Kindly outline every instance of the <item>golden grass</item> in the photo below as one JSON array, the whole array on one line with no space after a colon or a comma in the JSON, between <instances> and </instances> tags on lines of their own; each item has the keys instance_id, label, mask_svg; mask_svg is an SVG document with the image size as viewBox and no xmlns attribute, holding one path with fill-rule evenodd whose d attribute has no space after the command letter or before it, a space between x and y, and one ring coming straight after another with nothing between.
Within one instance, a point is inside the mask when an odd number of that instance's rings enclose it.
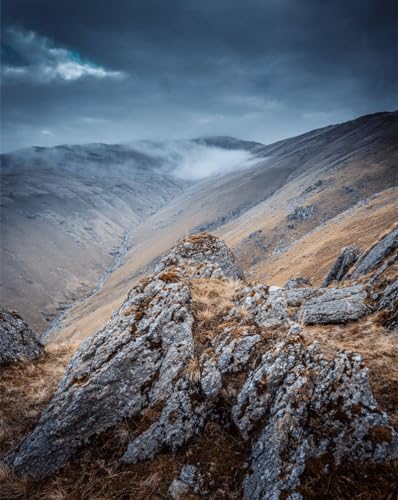
<instances>
[{"instance_id":1,"label":"golden grass","mask_svg":"<svg viewBox=\"0 0 398 500\"><path fill-rule=\"evenodd\" d=\"M191 292L195 317L200 322L204 322L209 324L226 314L233 305L233 297L237 290L241 285L241 281L235 280L211 279L196 279L191 282Z\"/></svg>"},{"instance_id":2,"label":"golden grass","mask_svg":"<svg viewBox=\"0 0 398 500\"><path fill-rule=\"evenodd\" d=\"M190 359L187 364L184 370L184 376L189 380L194 383L196 383L200 382L201 376L201 372L198 358L195 356Z\"/></svg>"},{"instance_id":3,"label":"golden grass","mask_svg":"<svg viewBox=\"0 0 398 500\"><path fill-rule=\"evenodd\" d=\"M3 367L0 373L0 458L7 451L14 446L31 430L38 419L42 411L52 396L64 372L66 365L75 349L74 345L48 345L44 354L39 360L31 362L22 362Z\"/></svg>"}]
</instances>

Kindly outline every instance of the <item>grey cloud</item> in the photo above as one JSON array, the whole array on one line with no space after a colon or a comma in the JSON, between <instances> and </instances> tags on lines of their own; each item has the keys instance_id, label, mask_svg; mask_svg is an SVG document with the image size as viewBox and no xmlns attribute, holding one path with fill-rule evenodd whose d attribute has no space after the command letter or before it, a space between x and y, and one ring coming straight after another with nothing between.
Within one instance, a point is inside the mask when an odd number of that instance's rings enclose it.
<instances>
[{"instance_id":1,"label":"grey cloud","mask_svg":"<svg viewBox=\"0 0 398 500\"><path fill-rule=\"evenodd\" d=\"M382 5L376 0L335 0L327 3L316 0L202 0L173 0L166 3L162 0L88 0L81 2L42 0L3 0L3 25L24 27L53 42L55 47L75 50L107 71L120 72L129 76L124 78L107 78L83 77L67 81L58 77L46 85L30 82L23 73L23 65L15 63L11 71L21 71L20 75L8 75L3 86L3 122L4 148L9 150L34 143L45 145L72 142L116 142L144 138L171 139L205 135L233 135L262 142L269 142L314 128L368 113L397 108L398 60L397 34L398 10L396 0L386 0ZM39 130L50 130L54 136L41 134Z\"/></svg>"},{"instance_id":2,"label":"grey cloud","mask_svg":"<svg viewBox=\"0 0 398 500\"><path fill-rule=\"evenodd\" d=\"M14 27L8 27L4 32L2 44L2 53L3 59L2 72L3 78L20 79L27 79L33 81L46 83L58 79L66 81L72 81L83 77L104 78L121 78L125 76L124 72L105 69L103 66L98 65L91 61L81 59L79 53L65 48L55 46L50 40L32 31Z\"/></svg>"}]
</instances>

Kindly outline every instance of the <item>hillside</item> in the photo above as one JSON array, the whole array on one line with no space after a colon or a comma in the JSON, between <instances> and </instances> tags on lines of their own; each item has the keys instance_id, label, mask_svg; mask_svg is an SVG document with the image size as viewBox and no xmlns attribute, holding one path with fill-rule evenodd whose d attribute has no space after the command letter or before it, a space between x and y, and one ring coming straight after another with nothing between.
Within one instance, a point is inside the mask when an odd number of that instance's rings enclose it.
<instances>
[{"instance_id":1,"label":"hillside","mask_svg":"<svg viewBox=\"0 0 398 500\"><path fill-rule=\"evenodd\" d=\"M8 307L24 311L25 316L36 330L43 330L60 309L91 292L106 275L108 270L115 266L127 249L135 244L134 231L142 222L193 183L198 175L186 175L186 164L221 162L223 168L232 162L248 158L252 143L230 138L219 138L216 145L186 141L171 143L137 142L130 145L91 144L48 148L32 148L1 156L1 286L0 290L1 302Z\"/></svg>"},{"instance_id":2,"label":"hillside","mask_svg":"<svg viewBox=\"0 0 398 500\"><path fill-rule=\"evenodd\" d=\"M134 242L124 259L123 265L112 274L100 292L72 308L58 331L53 333L61 339L82 339L98 330L120 304L124 295L141 274L145 274L154 261L187 234L208 230L222 237L233 249L240 264L246 273L282 284L290 277L305 271L318 285L327 268L340 251L341 244L353 236L364 249L373 241L375 234L388 228L396 219L398 210L396 185L398 181L397 161L398 157L398 112L371 115L349 122L324 128L253 151L256 162L249 167L206 179L194 184L138 227L134 234ZM302 241L309 241L308 247L302 245Z\"/></svg>"}]
</instances>

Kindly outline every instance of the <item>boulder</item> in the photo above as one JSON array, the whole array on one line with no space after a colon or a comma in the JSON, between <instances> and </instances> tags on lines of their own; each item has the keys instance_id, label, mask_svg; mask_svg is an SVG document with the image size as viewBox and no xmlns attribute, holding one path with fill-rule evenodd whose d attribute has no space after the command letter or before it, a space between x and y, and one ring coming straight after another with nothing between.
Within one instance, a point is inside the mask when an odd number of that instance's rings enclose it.
<instances>
[{"instance_id":1,"label":"boulder","mask_svg":"<svg viewBox=\"0 0 398 500\"><path fill-rule=\"evenodd\" d=\"M37 359L43 352L43 345L40 343L35 334L15 311L10 311L0 306L0 365L2 365L17 361Z\"/></svg>"},{"instance_id":2,"label":"boulder","mask_svg":"<svg viewBox=\"0 0 398 500\"><path fill-rule=\"evenodd\" d=\"M304 324L345 323L349 321L356 320L371 312L371 308L366 302L368 295L366 289L361 285L358 285L349 287L337 289L324 289L311 299L303 303L299 315Z\"/></svg>"},{"instance_id":3,"label":"boulder","mask_svg":"<svg viewBox=\"0 0 398 500\"><path fill-rule=\"evenodd\" d=\"M347 246L342 249L340 254L337 258L335 262L329 271L324 281L322 286L326 287L333 281L341 281L358 258L360 251L357 246Z\"/></svg>"}]
</instances>

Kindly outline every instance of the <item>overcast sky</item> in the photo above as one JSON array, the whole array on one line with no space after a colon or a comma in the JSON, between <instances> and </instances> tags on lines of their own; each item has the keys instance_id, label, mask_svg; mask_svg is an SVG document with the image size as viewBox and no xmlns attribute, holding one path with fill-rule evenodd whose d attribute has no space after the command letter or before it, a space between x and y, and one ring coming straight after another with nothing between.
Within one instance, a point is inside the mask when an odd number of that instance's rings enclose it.
<instances>
[{"instance_id":1,"label":"overcast sky","mask_svg":"<svg viewBox=\"0 0 398 500\"><path fill-rule=\"evenodd\" d=\"M186 138L207 135L230 135L267 143L321 126L346 120L367 113L398 108L397 28L398 18L396 0L332 0L327 2L313 0L2 0L2 150L7 151L31 145L95 142L119 142L145 138L152 139Z\"/></svg>"}]
</instances>

